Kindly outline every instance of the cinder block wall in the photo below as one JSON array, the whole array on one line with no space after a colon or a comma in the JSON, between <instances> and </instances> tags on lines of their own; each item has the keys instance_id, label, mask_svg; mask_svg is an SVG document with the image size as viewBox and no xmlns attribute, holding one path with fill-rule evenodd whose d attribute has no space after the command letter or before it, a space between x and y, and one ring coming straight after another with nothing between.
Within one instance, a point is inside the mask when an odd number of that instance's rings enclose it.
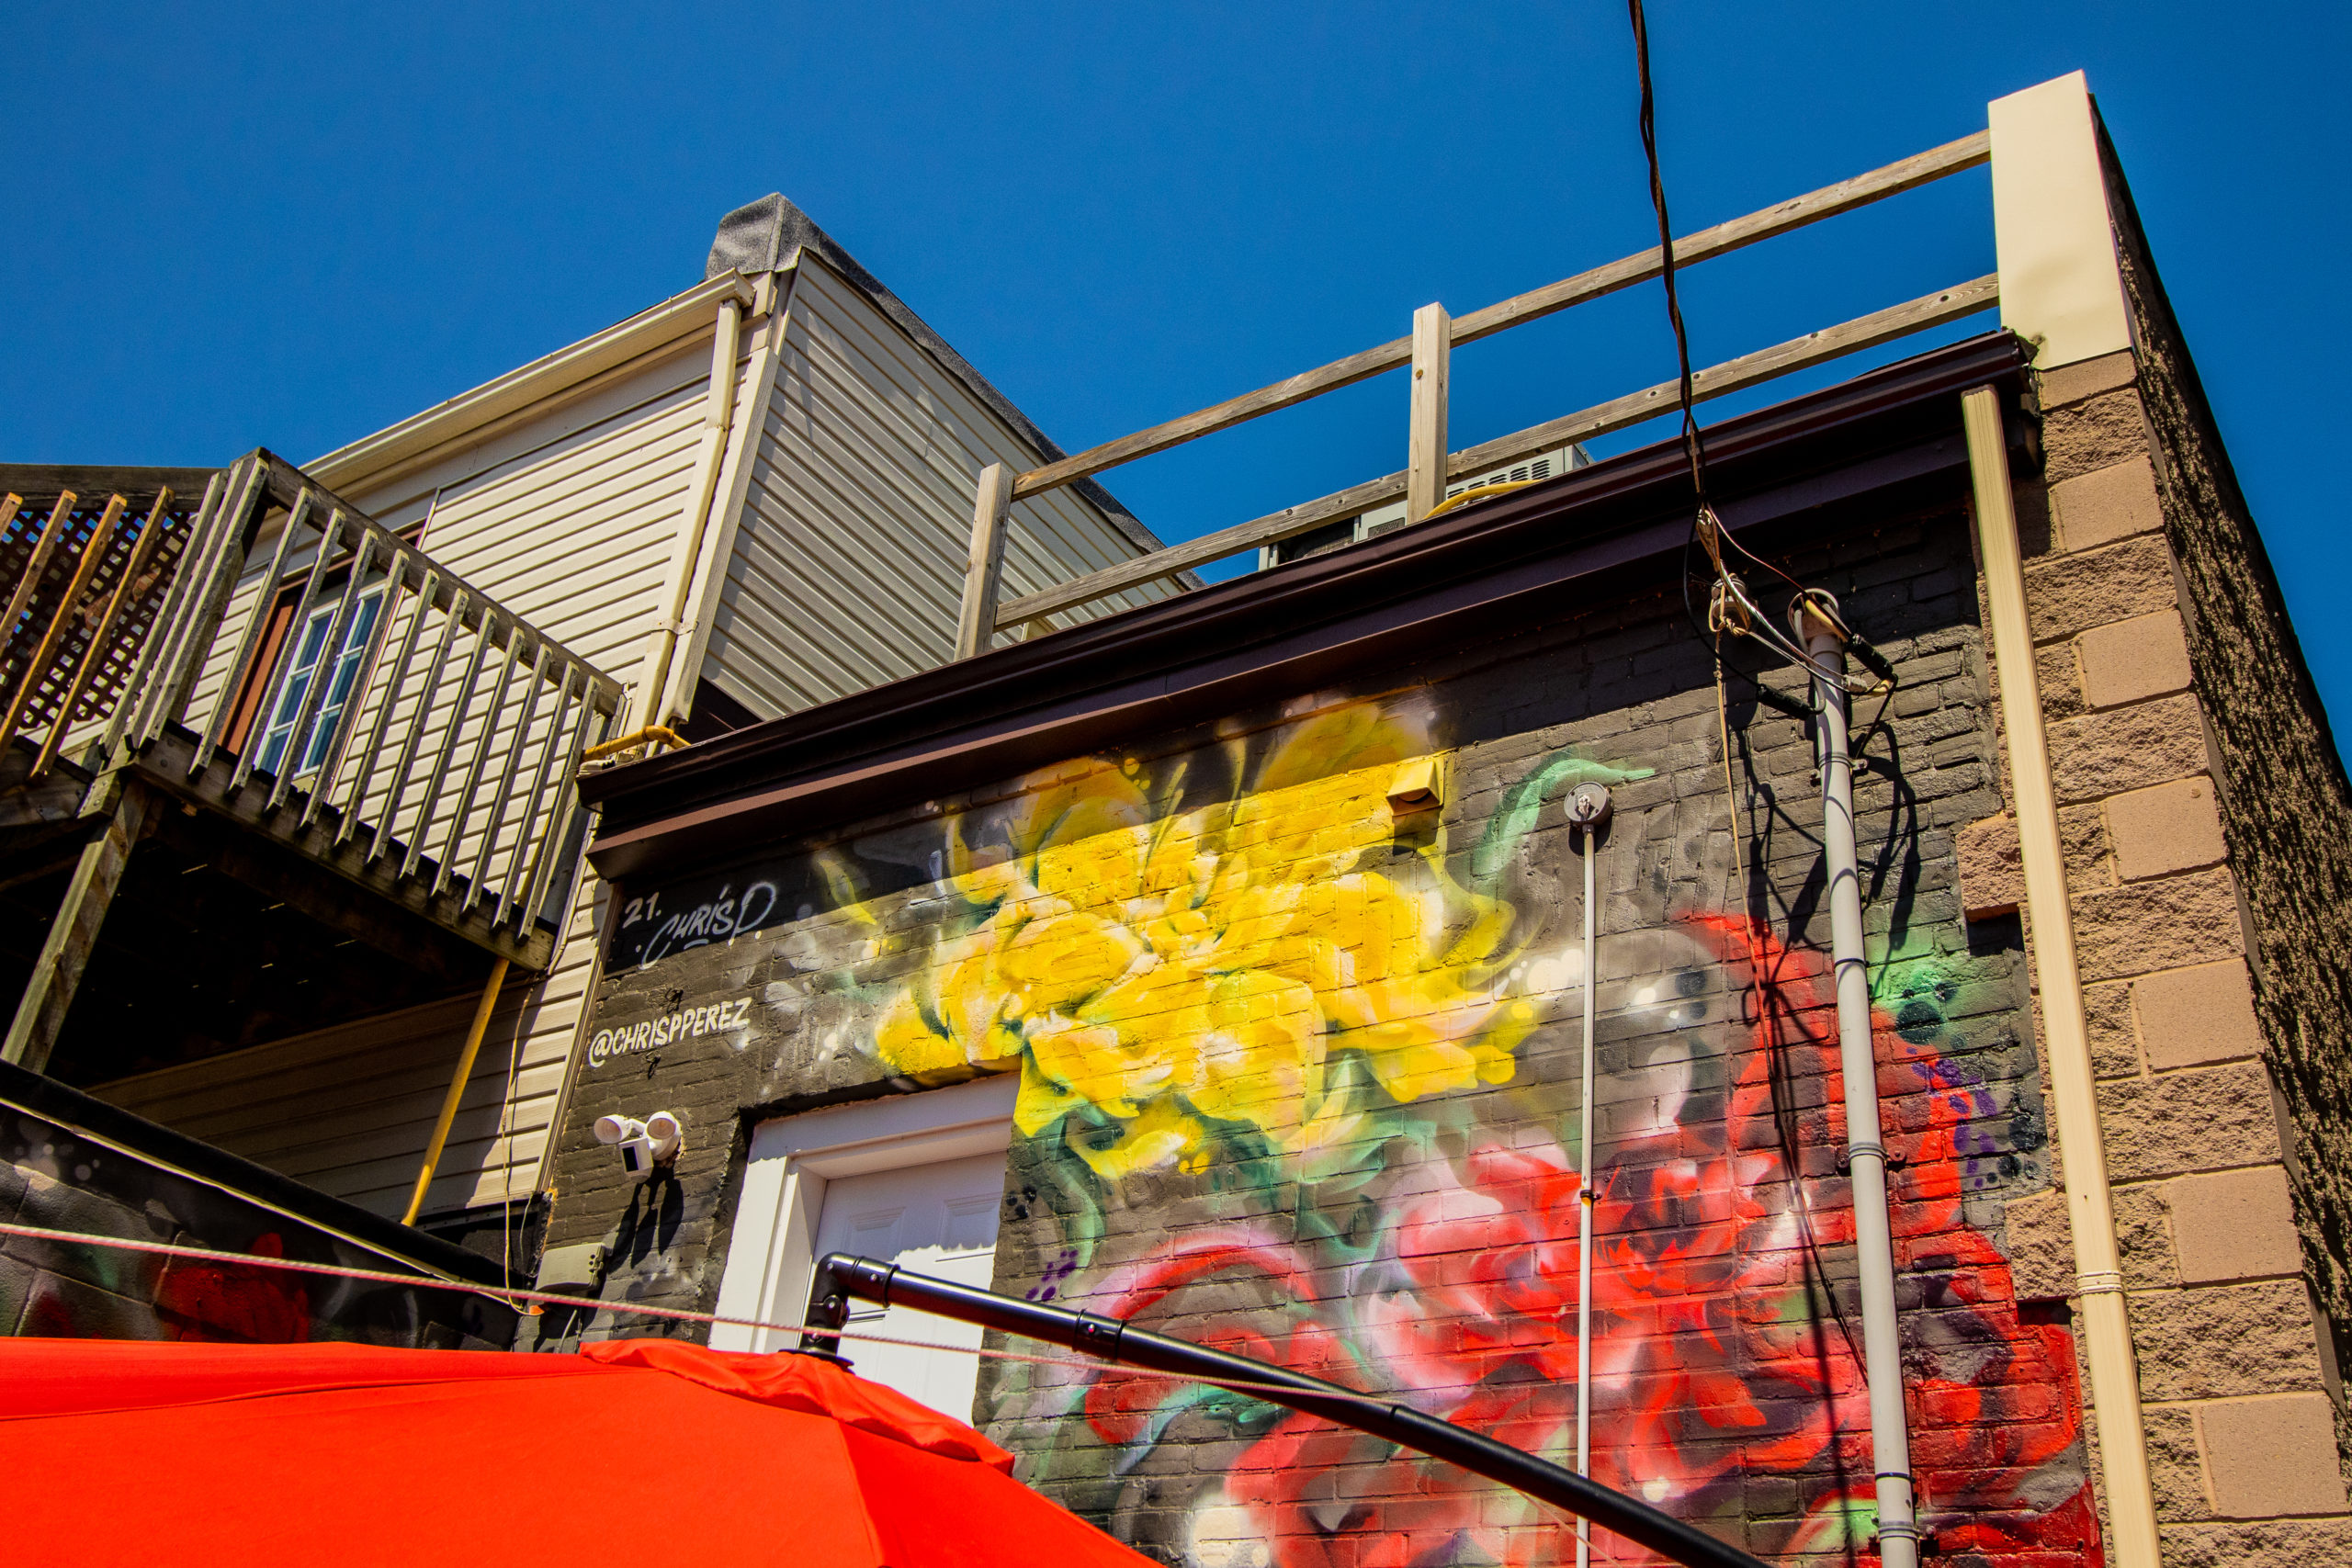
<instances>
[{"instance_id":1,"label":"cinder block wall","mask_svg":"<svg viewBox=\"0 0 2352 1568\"><path fill-rule=\"evenodd\" d=\"M2249 524L2220 503L2211 468L2219 454L2183 393L2177 333L2136 299L2143 348L2064 367L2040 379L2046 471L2019 491L2028 599L2039 667L2166 1562L2308 1562L2352 1552L2339 1433L2343 1404L2327 1323L2343 1304L2345 942L2329 912L2343 910L2343 775ZM2056 1302L2073 1292L2072 1240L2055 1191L2011 1207L2020 1295ZM1973 919L2011 917L2020 898L2014 822L2005 812L1962 833L1963 885Z\"/></svg>"},{"instance_id":2,"label":"cinder block wall","mask_svg":"<svg viewBox=\"0 0 2352 1568\"><path fill-rule=\"evenodd\" d=\"M707 1309L723 1269L751 1126L764 1117L1006 1070L1024 1076L997 1256L997 1288L1087 1306L1392 1393L1555 1455L1572 1451L1582 863L1559 801L1580 780L1610 783L1618 810L1600 852L1597 1474L1769 1555L1841 1557L1869 1542L1867 1422L1849 1334L1859 1334L1809 741L1736 681L1722 719L1709 660L1668 592L1508 628L1453 657L1353 682L799 843L746 848L739 864L674 886L622 889L674 911L760 890L774 922L640 964L608 964L593 1037L628 1041L582 1069L560 1147L550 1246L604 1240L615 1262L601 1295ZM1858 792L1890 1145L1916 1459L1928 1517L1947 1551L2002 1562L2088 1562L2097 1546L2064 1306L2020 1300L2010 1275L2011 1213L2049 1189L2046 1125L2015 928L1971 927L1961 913L1955 835L1998 811L1996 746L1962 513L1881 516L1787 560L1894 659L1903 681ZM1010 1362L984 1370L978 1414L1035 1483L1165 1561L1297 1563L1386 1541L1413 1562L1572 1554L1555 1519L1251 1401ZM689 1123L675 1172L636 1184L588 1134L594 1116L659 1105ZM1401 763L1434 760L1442 806L1399 812L1386 797ZM548 1337L666 1331L586 1306ZM749 998L743 1027L701 1028L714 1004Z\"/></svg>"}]
</instances>

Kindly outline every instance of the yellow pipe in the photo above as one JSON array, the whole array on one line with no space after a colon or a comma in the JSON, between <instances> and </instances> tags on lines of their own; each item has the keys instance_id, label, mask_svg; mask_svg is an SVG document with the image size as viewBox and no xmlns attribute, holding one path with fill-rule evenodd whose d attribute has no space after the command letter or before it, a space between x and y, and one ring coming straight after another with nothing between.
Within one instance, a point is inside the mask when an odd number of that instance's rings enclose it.
<instances>
[{"instance_id":1,"label":"yellow pipe","mask_svg":"<svg viewBox=\"0 0 2352 1568\"><path fill-rule=\"evenodd\" d=\"M401 1223L412 1225L417 1220L458 1109L509 965L507 958L496 958L469 1027L458 1068L446 1096L409 1204Z\"/></svg>"},{"instance_id":2,"label":"yellow pipe","mask_svg":"<svg viewBox=\"0 0 2352 1568\"><path fill-rule=\"evenodd\" d=\"M1537 480L1495 481L1497 482L1476 486L1442 501L1431 508L1422 520L1433 518L1446 512L1476 502L1510 492L1543 481Z\"/></svg>"},{"instance_id":3,"label":"yellow pipe","mask_svg":"<svg viewBox=\"0 0 2352 1568\"><path fill-rule=\"evenodd\" d=\"M660 726L649 726L632 733L589 748L582 752L581 761L584 763L650 744L657 740L664 742L673 750L684 749L689 743L671 728Z\"/></svg>"},{"instance_id":4,"label":"yellow pipe","mask_svg":"<svg viewBox=\"0 0 2352 1568\"><path fill-rule=\"evenodd\" d=\"M2109 1561L2123 1568L2157 1568L2159 1542L2133 1348L2123 1287L2042 711L2041 705L1998 395L1988 386L1965 392L1962 401L2018 833L2055 1125L2075 1258L2077 1288L2112 1537Z\"/></svg>"}]
</instances>

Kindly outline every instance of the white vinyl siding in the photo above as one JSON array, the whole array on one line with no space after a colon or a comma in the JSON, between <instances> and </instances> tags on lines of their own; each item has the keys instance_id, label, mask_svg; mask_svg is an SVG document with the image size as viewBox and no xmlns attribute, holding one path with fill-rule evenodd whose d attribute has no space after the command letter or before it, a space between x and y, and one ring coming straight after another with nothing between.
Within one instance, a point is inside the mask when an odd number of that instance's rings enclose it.
<instances>
[{"instance_id":1,"label":"white vinyl siding","mask_svg":"<svg viewBox=\"0 0 2352 1568\"><path fill-rule=\"evenodd\" d=\"M406 477L390 494L357 490L345 498L395 527L430 516L422 547L436 561L618 681L636 680L692 486L706 406L710 346L707 333L543 422L524 423ZM467 996L102 1086L102 1096L331 1192L396 1217L403 1212L477 999ZM589 912L599 889L589 877L575 891L554 966L545 977L513 976L482 1048L423 1212L430 1213L527 1196L534 1188L596 955ZM497 737L473 814L481 818L512 737ZM238 591L244 604L263 590L268 551L263 547ZM510 1055L519 1049L508 1136L498 1135ZM460 679L469 638L454 644L445 687ZM410 803L432 792L421 760L412 776ZM425 733L419 756L429 761L442 739L437 726ZM215 692L225 678L226 649L207 679ZM518 674L505 710L519 719L522 677ZM470 761L473 735L459 743L453 770ZM551 705L543 698L534 734Z\"/></svg>"},{"instance_id":2,"label":"white vinyl siding","mask_svg":"<svg viewBox=\"0 0 2352 1568\"><path fill-rule=\"evenodd\" d=\"M805 251L792 277L781 356L724 578L716 594L703 677L762 717L779 716L933 668L953 657L977 475L988 462L1035 468L1044 457L861 294ZM1134 557L1137 547L1079 492L1066 488L1015 505L1003 581L1004 597L1016 597ZM1156 587L1106 604L1106 609L1165 595Z\"/></svg>"}]
</instances>

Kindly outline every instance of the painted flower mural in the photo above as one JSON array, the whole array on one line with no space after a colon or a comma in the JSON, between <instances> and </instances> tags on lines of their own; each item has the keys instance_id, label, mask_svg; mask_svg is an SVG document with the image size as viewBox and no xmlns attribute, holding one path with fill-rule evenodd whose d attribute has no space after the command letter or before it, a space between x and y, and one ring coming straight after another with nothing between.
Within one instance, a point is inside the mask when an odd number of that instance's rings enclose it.
<instances>
[{"instance_id":1,"label":"painted flower mural","mask_svg":"<svg viewBox=\"0 0 2352 1568\"><path fill-rule=\"evenodd\" d=\"M1601 944L1595 1190L1579 1182L1574 1016L1586 981L1560 890L1567 834L1544 831L1545 803L1586 778L1622 784L1645 772L1566 750L1531 760L1510 784L1444 814L1391 801L1447 770L1425 715L1365 702L1165 767L1075 771L956 823L945 849L946 896L921 963L874 1008L873 1049L895 1072L927 1079L1020 1072L1012 1218L1038 1258L1034 1291L1381 1393L1566 1461L1574 1455L1578 1209L1595 1213L1594 1475L1774 1555L1847 1561L1871 1534L1867 1414L1838 1281L1851 1269L1832 1000L1818 953L1783 949L1740 919L1674 906L1663 878L1627 896L1648 918ZM1406 1568L1406 1564L1557 1562L1574 1555L1570 1526L1518 1497L1348 1431L1232 1393L1140 1375L1009 1369L994 1389L1000 1427L1029 1450L1024 1474L1148 1549L1205 1568ZM1901 1078L1892 1126L1908 1168L1897 1209L1923 1505L1951 1550L2096 1555L2065 1328L2021 1317L2003 1259L1965 1213L1971 1194L2016 1174L2006 1107L1949 1056L1951 981L1932 953L1884 971L1881 1056Z\"/></svg>"}]
</instances>

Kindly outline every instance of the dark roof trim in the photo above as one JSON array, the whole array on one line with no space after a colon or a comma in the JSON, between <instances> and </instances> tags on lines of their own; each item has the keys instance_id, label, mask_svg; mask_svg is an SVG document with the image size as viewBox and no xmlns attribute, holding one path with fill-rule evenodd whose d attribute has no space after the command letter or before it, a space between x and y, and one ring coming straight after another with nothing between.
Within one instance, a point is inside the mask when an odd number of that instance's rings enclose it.
<instances>
[{"instance_id":1,"label":"dark roof trim","mask_svg":"<svg viewBox=\"0 0 2352 1568\"><path fill-rule=\"evenodd\" d=\"M789 267L796 251L804 248L815 253L942 365L944 368L1052 463L1068 455L941 336L802 210L777 192L728 213L721 220L705 267L707 280L734 270L752 276ZM1128 540L1145 553L1162 547L1163 543L1100 483L1090 478L1068 486L1102 512ZM1197 578L1187 572L1186 581L1197 584Z\"/></svg>"},{"instance_id":2,"label":"dark roof trim","mask_svg":"<svg viewBox=\"0 0 2352 1568\"><path fill-rule=\"evenodd\" d=\"M425 1272L492 1286L506 1283L497 1261L311 1188L283 1175L96 1099L62 1083L14 1064L0 1061L0 1104L113 1144L137 1156L379 1253L390 1262Z\"/></svg>"},{"instance_id":3,"label":"dark roof trim","mask_svg":"<svg viewBox=\"0 0 2352 1568\"><path fill-rule=\"evenodd\" d=\"M1506 616L1551 612L1589 598L1605 577L1663 568L1689 533L1689 479L1679 441L1615 457L1507 497L1351 547L1151 604L907 678L646 762L588 776L582 795L604 815L589 856L602 875L622 878L656 864L679 873L764 842L992 781L1147 732L1200 723L1273 695L1324 686L1364 668L1485 636ZM1826 527L1841 502L1932 486L1949 494L1966 468L1957 393L1988 382L2016 387L2025 357L2015 337L2001 332L1943 348L1709 430L1711 481L1727 526L1744 532L1807 514Z\"/></svg>"},{"instance_id":4,"label":"dark roof trim","mask_svg":"<svg viewBox=\"0 0 2352 1568\"><path fill-rule=\"evenodd\" d=\"M192 507L202 501L206 489L217 469L207 468L139 467L133 466L19 464L0 466L0 492L16 493L28 502L51 501L68 489L85 501L119 492L131 501L152 500L161 488L169 487L177 500Z\"/></svg>"}]
</instances>

